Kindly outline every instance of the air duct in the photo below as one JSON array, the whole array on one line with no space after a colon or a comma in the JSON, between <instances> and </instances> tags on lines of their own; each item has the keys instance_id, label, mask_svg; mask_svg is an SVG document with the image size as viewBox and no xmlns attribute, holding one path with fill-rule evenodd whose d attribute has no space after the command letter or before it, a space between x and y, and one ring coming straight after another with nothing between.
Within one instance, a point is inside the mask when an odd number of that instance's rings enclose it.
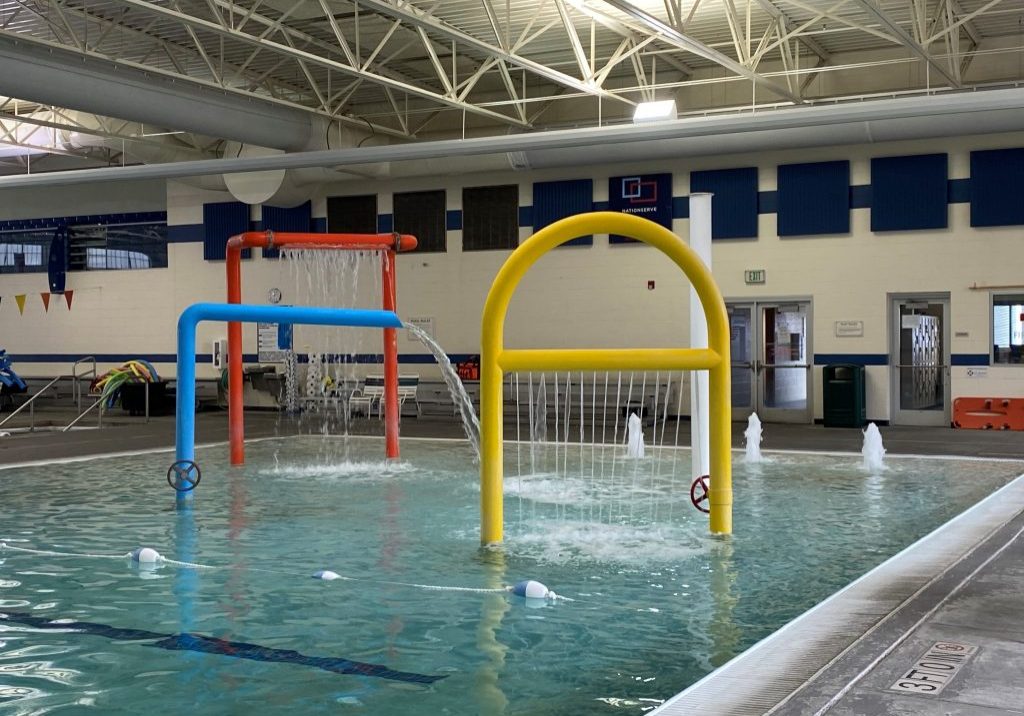
<instances>
[{"instance_id":1,"label":"air duct","mask_svg":"<svg viewBox=\"0 0 1024 716\"><path fill-rule=\"evenodd\" d=\"M171 77L38 41L0 34L0 95L38 103L114 117L284 150L295 150L311 145L314 129L310 112L248 97L224 89L177 81Z\"/></svg>"},{"instance_id":2,"label":"air duct","mask_svg":"<svg viewBox=\"0 0 1024 716\"><path fill-rule=\"evenodd\" d=\"M424 160L444 163L444 174L469 173L493 162L507 170L509 153L521 152L531 168L661 160L674 157L776 150L800 147L833 146L890 141L1024 131L1024 90L1015 88L803 107L743 114L685 119L665 123L565 130L469 139L344 148L250 158L235 158L167 164L0 177L0 189L21 186L56 186L101 181L119 181L331 166L346 172L383 162L391 163L390 177L410 175L397 164L411 162L409 172Z\"/></svg>"}]
</instances>

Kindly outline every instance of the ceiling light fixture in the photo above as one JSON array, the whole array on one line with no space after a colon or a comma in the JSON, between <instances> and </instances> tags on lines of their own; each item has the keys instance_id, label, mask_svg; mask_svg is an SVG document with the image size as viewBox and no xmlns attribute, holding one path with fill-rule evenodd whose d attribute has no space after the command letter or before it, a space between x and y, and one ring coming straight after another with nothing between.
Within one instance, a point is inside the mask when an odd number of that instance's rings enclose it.
<instances>
[{"instance_id":1,"label":"ceiling light fixture","mask_svg":"<svg viewBox=\"0 0 1024 716\"><path fill-rule=\"evenodd\" d=\"M638 124L641 123L663 121L677 118L677 110L675 100L666 100L664 101L654 101L642 102L637 105L633 117L633 122Z\"/></svg>"}]
</instances>

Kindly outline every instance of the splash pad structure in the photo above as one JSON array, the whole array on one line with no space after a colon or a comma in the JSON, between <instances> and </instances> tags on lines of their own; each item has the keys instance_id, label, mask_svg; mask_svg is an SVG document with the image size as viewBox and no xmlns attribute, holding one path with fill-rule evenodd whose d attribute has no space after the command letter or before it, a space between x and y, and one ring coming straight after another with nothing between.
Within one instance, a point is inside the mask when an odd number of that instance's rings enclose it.
<instances>
[{"instance_id":1,"label":"splash pad structure","mask_svg":"<svg viewBox=\"0 0 1024 716\"><path fill-rule=\"evenodd\" d=\"M226 247L227 304L241 304L241 251L245 248L313 248L329 250L378 251L382 253L382 309L393 313L397 308L395 253L414 250L418 242L414 236L394 233L384 234L330 234L264 231L243 233L229 238ZM228 323L228 399L230 459L232 465L244 465L244 430L242 336L241 322L233 320ZM393 459L399 456L398 434L399 416L397 352L396 328L401 327L401 322L396 326L384 327L383 347L384 363L384 410L386 445L386 456Z\"/></svg>"},{"instance_id":2,"label":"splash pad structure","mask_svg":"<svg viewBox=\"0 0 1024 716\"><path fill-rule=\"evenodd\" d=\"M195 462L195 409L196 325L202 321L226 321L238 327L240 341L241 322L254 323L259 322L382 328L393 336L396 328L402 327L402 322L393 311L310 307L264 306L229 304L201 303L192 305L181 314L178 323L178 354L177 369L178 381L176 413L176 459L168 472L168 480L177 492L179 503L187 500L192 490L199 481L201 474ZM396 416L395 451L397 456L397 420Z\"/></svg>"},{"instance_id":3,"label":"splash pad structure","mask_svg":"<svg viewBox=\"0 0 1024 716\"><path fill-rule=\"evenodd\" d=\"M614 212L596 212L570 217L549 225L522 243L502 266L487 297L482 319L481 385L481 544L488 545L503 541L503 376L506 371L554 370L601 371L635 369L709 371L710 395L710 526L713 533L730 534L732 530L730 354L728 318L724 300L706 265L684 241L666 228L636 216ZM529 268L547 252L577 237L592 234L615 234L643 241L665 253L683 272L699 296L708 328L708 348L650 349L553 349L509 350L504 347L504 323L514 291Z\"/></svg>"}]
</instances>

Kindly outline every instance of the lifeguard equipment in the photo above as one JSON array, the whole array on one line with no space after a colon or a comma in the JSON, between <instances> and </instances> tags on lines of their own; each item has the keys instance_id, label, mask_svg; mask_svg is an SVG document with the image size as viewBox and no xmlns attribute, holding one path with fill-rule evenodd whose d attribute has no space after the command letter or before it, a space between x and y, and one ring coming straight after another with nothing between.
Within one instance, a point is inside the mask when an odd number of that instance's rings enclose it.
<instances>
[{"instance_id":1,"label":"lifeguard equipment","mask_svg":"<svg viewBox=\"0 0 1024 716\"><path fill-rule=\"evenodd\" d=\"M1024 430L1024 398L958 397L953 402L953 427L969 429L1017 430Z\"/></svg>"}]
</instances>

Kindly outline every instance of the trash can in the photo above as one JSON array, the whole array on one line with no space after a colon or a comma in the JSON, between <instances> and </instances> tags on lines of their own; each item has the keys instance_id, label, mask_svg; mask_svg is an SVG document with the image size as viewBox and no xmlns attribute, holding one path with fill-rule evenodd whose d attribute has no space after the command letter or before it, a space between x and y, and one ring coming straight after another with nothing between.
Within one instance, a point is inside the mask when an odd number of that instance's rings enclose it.
<instances>
[{"instance_id":1,"label":"trash can","mask_svg":"<svg viewBox=\"0 0 1024 716\"><path fill-rule=\"evenodd\" d=\"M146 382L125 382L121 388L121 408L134 416L145 415L146 395ZM167 381L157 381L149 384L149 416L159 416L167 414Z\"/></svg>"},{"instance_id":2,"label":"trash can","mask_svg":"<svg viewBox=\"0 0 1024 716\"><path fill-rule=\"evenodd\" d=\"M823 407L825 427L863 427L866 423L866 404L865 373L864 366L851 364L830 364L823 368Z\"/></svg>"}]
</instances>

